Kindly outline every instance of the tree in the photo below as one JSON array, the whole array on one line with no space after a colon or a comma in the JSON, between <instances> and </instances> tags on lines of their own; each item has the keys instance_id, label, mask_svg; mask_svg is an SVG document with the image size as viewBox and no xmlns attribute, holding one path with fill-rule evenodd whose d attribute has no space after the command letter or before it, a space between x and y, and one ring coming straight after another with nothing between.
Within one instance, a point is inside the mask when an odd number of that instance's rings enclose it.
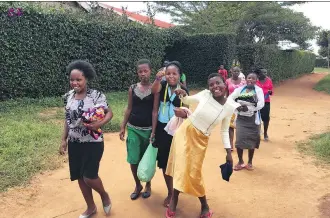
<instances>
[{"instance_id":1,"label":"tree","mask_svg":"<svg viewBox=\"0 0 330 218\"><path fill-rule=\"evenodd\" d=\"M330 67L329 65L330 65L329 61L330 57L329 52L330 54L330 30L323 30L319 32L317 36L317 45L320 46L319 52L319 56L320 55L327 58L328 62L328 68Z\"/></svg>"},{"instance_id":2,"label":"tree","mask_svg":"<svg viewBox=\"0 0 330 218\"><path fill-rule=\"evenodd\" d=\"M190 33L216 33L223 32L236 33L239 44L249 43L272 44L277 44L278 41L287 40L298 44L303 48L308 48L307 40L314 38L317 28L312 25L309 19L305 17L302 13L295 12L287 7L296 4L300 4L303 2L156 2L155 7L161 12L170 14L175 22L181 24L186 31Z\"/></svg>"}]
</instances>

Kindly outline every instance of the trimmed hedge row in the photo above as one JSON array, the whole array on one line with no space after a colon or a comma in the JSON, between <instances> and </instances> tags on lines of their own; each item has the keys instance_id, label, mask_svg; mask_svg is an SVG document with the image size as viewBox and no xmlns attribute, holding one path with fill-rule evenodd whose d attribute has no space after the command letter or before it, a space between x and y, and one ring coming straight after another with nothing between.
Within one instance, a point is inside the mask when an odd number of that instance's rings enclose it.
<instances>
[{"instance_id":1,"label":"trimmed hedge row","mask_svg":"<svg viewBox=\"0 0 330 218\"><path fill-rule=\"evenodd\" d=\"M149 26L145 26L132 22L126 22L117 20L102 22L102 19L95 19L94 14L81 14L63 11L53 11L42 12L40 8L32 5L24 4L22 17L9 17L7 11L12 3L0 4L0 21L1 25L0 32L1 37L0 56L1 73L0 82L0 100L16 97L27 97L58 96L68 89L68 76L65 71L65 67L73 60L81 59L90 61L95 68L98 76L96 80L99 89L105 91L126 89L136 77L135 66L136 61L141 58L148 58L155 64L154 69L160 67L168 43L172 43L171 35L177 36L176 31L163 31Z\"/></svg>"},{"instance_id":2,"label":"trimmed hedge row","mask_svg":"<svg viewBox=\"0 0 330 218\"><path fill-rule=\"evenodd\" d=\"M310 52L295 50L279 50L276 46L254 45L243 45L237 47L237 54L244 74L247 74L257 67L263 67L267 69L270 76L274 82L282 81L289 78L293 78L305 73L311 73L314 68L316 55Z\"/></svg>"},{"instance_id":3,"label":"trimmed hedge row","mask_svg":"<svg viewBox=\"0 0 330 218\"><path fill-rule=\"evenodd\" d=\"M316 59L315 62L315 67L326 68L328 67L328 63L327 59Z\"/></svg>"},{"instance_id":4,"label":"trimmed hedge row","mask_svg":"<svg viewBox=\"0 0 330 218\"><path fill-rule=\"evenodd\" d=\"M279 51L276 47L248 45L235 47L235 36L228 34L209 34L187 35L175 28L167 30L160 30L150 26L146 26L114 16L107 16L77 12L69 12L64 9L47 9L22 2L6 2L0 4L0 33L1 37L0 46L0 73L0 100L18 97L32 97L59 96L69 89L68 76L65 71L65 67L73 60L82 59L90 61L95 68L98 76L95 82L100 90L106 91L115 90L126 90L128 86L136 80L135 64L138 59L147 58L152 61L154 70L158 70L164 59L177 60L183 64L183 72L187 74L188 84L205 84L208 74L216 72L219 64L224 64L227 69L231 67L236 51L241 65L246 73L252 67L261 65L269 70L274 82L312 71L314 66L315 56L309 52L293 51ZM17 8L23 5L23 15L19 17L8 16L8 8L13 7Z\"/></svg>"},{"instance_id":5,"label":"trimmed hedge row","mask_svg":"<svg viewBox=\"0 0 330 218\"><path fill-rule=\"evenodd\" d=\"M187 75L187 79L189 84L193 83L198 84L206 84L206 80L209 74L217 72L219 65L224 64L226 68L230 68L235 55L235 36L230 34L197 34L195 35L187 36L176 41L172 47L167 48L166 53L166 58L170 60L177 60L182 63L183 67L183 72Z\"/></svg>"}]
</instances>

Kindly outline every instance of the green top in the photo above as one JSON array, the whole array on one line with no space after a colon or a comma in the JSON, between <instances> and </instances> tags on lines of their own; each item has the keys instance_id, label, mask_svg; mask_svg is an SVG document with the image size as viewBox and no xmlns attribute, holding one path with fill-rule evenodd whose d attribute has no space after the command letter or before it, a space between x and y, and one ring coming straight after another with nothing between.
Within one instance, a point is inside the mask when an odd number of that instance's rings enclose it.
<instances>
[{"instance_id":1,"label":"green top","mask_svg":"<svg viewBox=\"0 0 330 218\"><path fill-rule=\"evenodd\" d=\"M186 80L186 76L183 72L180 79L182 81L180 82L185 82Z\"/></svg>"}]
</instances>

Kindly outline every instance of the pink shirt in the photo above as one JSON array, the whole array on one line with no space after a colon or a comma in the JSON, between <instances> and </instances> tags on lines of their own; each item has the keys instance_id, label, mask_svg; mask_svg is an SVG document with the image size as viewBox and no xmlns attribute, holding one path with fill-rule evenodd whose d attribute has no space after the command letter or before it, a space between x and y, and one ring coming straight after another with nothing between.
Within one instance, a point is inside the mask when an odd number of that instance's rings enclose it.
<instances>
[{"instance_id":1,"label":"pink shirt","mask_svg":"<svg viewBox=\"0 0 330 218\"><path fill-rule=\"evenodd\" d=\"M258 80L256 83L256 85L260 87L261 88L262 88L265 98L265 102L270 102L270 96L268 92L269 90L273 92L273 85L272 80L268 77L267 76L264 83L262 83Z\"/></svg>"},{"instance_id":2,"label":"pink shirt","mask_svg":"<svg viewBox=\"0 0 330 218\"><path fill-rule=\"evenodd\" d=\"M242 79L241 78L241 82L238 84L234 84L231 78L229 78L226 80L226 84L229 92L229 95L233 93L235 89L240 87L246 84L246 81Z\"/></svg>"}]
</instances>

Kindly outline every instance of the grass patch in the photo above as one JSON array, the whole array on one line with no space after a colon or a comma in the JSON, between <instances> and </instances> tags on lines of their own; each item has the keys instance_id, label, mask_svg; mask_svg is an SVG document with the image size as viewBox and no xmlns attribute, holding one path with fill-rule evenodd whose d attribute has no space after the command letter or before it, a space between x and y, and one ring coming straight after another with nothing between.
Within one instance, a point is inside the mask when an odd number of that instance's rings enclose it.
<instances>
[{"instance_id":1,"label":"grass patch","mask_svg":"<svg viewBox=\"0 0 330 218\"><path fill-rule=\"evenodd\" d=\"M318 91L323 91L328 93L329 95L330 93L330 74L326 76L315 85L314 89Z\"/></svg>"},{"instance_id":2,"label":"grass patch","mask_svg":"<svg viewBox=\"0 0 330 218\"><path fill-rule=\"evenodd\" d=\"M330 163L330 132L326 133L320 134L310 137L309 141L299 143L298 146L299 151L305 154L312 155L316 157L320 160L327 163Z\"/></svg>"},{"instance_id":3,"label":"grass patch","mask_svg":"<svg viewBox=\"0 0 330 218\"><path fill-rule=\"evenodd\" d=\"M330 73L330 69L326 68L314 68L314 72L317 73L323 73L327 72Z\"/></svg>"},{"instance_id":4,"label":"grass patch","mask_svg":"<svg viewBox=\"0 0 330 218\"><path fill-rule=\"evenodd\" d=\"M37 173L44 170L50 170L58 168L63 163L64 159L57 154L60 143L64 119L64 109L62 100L59 96L53 98L33 99L25 98L0 102L0 122L4 125L1 125L0 132L1 137L0 144L0 191L5 191L10 187L27 184L31 177ZM109 132L118 131L123 118L124 110L127 104L127 92L116 92L112 93L106 93L108 102L112 109L114 114L113 120L103 128L105 132Z\"/></svg>"}]
</instances>

